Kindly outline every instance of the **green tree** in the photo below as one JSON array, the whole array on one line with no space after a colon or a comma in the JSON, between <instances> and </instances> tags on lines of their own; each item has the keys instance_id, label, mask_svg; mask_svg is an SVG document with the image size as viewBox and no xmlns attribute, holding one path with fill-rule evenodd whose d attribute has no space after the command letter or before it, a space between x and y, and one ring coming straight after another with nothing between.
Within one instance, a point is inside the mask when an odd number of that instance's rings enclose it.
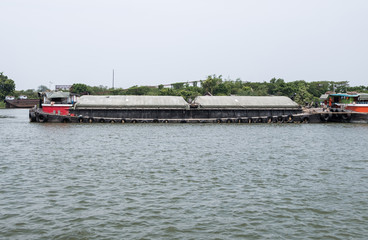
<instances>
[{"instance_id":1,"label":"green tree","mask_svg":"<svg viewBox=\"0 0 368 240\"><path fill-rule=\"evenodd\" d=\"M313 82L309 83L308 92L312 94L315 97L319 98L320 96L328 91L329 91L329 87L331 83L328 81L315 81L317 82Z\"/></svg>"},{"instance_id":2,"label":"green tree","mask_svg":"<svg viewBox=\"0 0 368 240\"><path fill-rule=\"evenodd\" d=\"M73 84L70 90L73 93L84 95L86 94L90 94L91 90L91 87L87 86L86 84L76 83L77 84Z\"/></svg>"},{"instance_id":3,"label":"green tree","mask_svg":"<svg viewBox=\"0 0 368 240\"><path fill-rule=\"evenodd\" d=\"M89 94L96 95L109 95L111 91L110 92L107 86L100 85L98 86L89 86ZM112 88L111 90L113 90Z\"/></svg>"},{"instance_id":4,"label":"green tree","mask_svg":"<svg viewBox=\"0 0 368 240\"><path fill-rule=\"evenodd\" d=\"M363 93L367 93L368 91L368 86L364 86L363 85L359 86L349 87L347 89L348 92L354 92Z\"/></svg>"},{"instance_id":5,"label":"green tree","mask_svg":"<svg viewBox=\"0 0 368 240\"><path fill-rule=\"evenodd\" d=\"M37 92L43 92L50 91L49 87L48 89L47 86L43 85L40 85L37 90Z\"/></svg>"},{"instance_id":6,"label":"green tree","mask_svg":"<svg viewBox=\"0 0 368 240\"><path fill-rule=\"evenodd\" d=\"M293 85L284 81L284 79L278 78L279 79L274 78L272 79L271 79L269 84L268 85L268 92L270 95L283 96L290 96L295 90L293 89Z\"/></svg>"},{"instance_id":7,"label":"green tree","mask_svg":"<svg viewBox=\"0 0 368 240\"><path fill-rule=\"evenodd\" d=\"M201 81L202 88L203 88L205 92L210 92L208 93L214 94L214 91L217 86L221 83L222 83L222 77L221 75L217 77L216 75L211 75L213 76L208 76L206 80L205 81Z\"/></svg>"},{"instance_id":8,"label":"green tree","mask_svg":"<svg viewBox=\"0 0 368 240\"><path fill-rule=\"evenodd\" d=\"M126 93L128 95L147 95L149 91L150 93L150 88L147 86L134 86L130 88L129 88Z\"/></svg>"},{"instance_id":9,"label":"green tree","mask_svg":"<svg viewBox=\"0 0 368 240\"><path fill-rule=\"evenodd\" d=\"M177 90L185 88L184 87L184 83L180 82L178 83L174 83L170 85L174 88L173 89Z\"/></svg>"},{"instance_id":10,"label":"green tree","mask_svg":"<svg viewBox=\"0 0 368 240\"><path fill-rule=\"evenodd\" d=\"M229 81L228 83L231 88L231 94L236 95L237 95L241 92L244 85L243 84L243 83L239 77L235 82L233 81Z\"/></svg>"},{"instance_id":11,"label":"green tree","mask_svg":"<svg viewBox=\"0 0 368 240\"><path fill-rule=\"evenodd\" d=\"M303 80L299 80L301 81L295 81L293 82L296 95L294 100L299 104L303 106L304 106L313 101L313 96L312 94L308 92L308 84Z\"/></svg>"},{"instance_id":12,"label":"green tree","mask_svg":"<svg viewBox=\"0 0 368 240\"><path fill-rule=\"evenodd\" d=\"M159 90L159 95L162 96L178 96L178 95L177 91L171 88L163 88Z\"/></svg>"},{"instance_id":13,"label":"green tree","mask_svg":"<svg viewBox=\"0 0 368 240\"><path fill-rule=\"evenodd\" d=\"M126 95L126 90L125 90L121 88L113 88L115 89L110 89L109 91L109 95Z\"/></svg>"},{"instance_id":14,"label":"green tree","mask_svg":"<svg viewBox=\"0 0 368 240\"><path fill-rule=\"evenodd\" d=\"M333 85L336 93L337 92L346 92L348 87L349 87L348 81L340 81L338 82L334 82Z\"/></svg>"},{"instance_id":15,"label":"green tree","mask_svg":"<svg viewBox=\"0 0 368 240\"><path fill-rule=\"evenodd\" d=\"M14 81L10 79L1 72L0 75L0 100L4 100L7 95L11 95L14 93L15 89L15 85Z\"/></svg>"},{"instance_id":16,"label":"green tree","mask_svg":"<svg viewBox=\"0 0 368 240\"><path fill-rule=\"evenodd\" d=\"M38 92L36 90L32 89L27 89L29 90L21 90L17 91L17 89L14 93L15 97L20 97L18 96L24 95L28 97L28 99L37 99L38 97Z\"/></svg>"},{"instance_id":17,"label":"green tree","mask_svg":"<svg viewBox=\"0 0 368 240\"><path fill-rule=\"evenodd\" d=\"M213 93L215 94L213 95L219 95L226 96L230 95L232 88L231 89L231 84L228 84L228 82L223 82L225 83L221 83L216 86Z\"/></svg>"}]
</instances>

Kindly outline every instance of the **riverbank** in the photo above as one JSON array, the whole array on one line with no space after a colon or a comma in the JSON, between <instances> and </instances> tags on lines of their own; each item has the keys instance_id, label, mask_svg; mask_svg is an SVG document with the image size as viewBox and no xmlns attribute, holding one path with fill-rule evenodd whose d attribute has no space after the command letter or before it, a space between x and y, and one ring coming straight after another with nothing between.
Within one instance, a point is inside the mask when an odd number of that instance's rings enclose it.
<instances>
[{"instance_id":1,"label":"riverbank","mask_svg":"<svg viewBox=\"0 0 368 240\"><path fill-rule=\"evenodd\" d=\"M0 109L4 109L5 107L5 103L4 102L0 102Z\"/></svg>"}]
</instances>

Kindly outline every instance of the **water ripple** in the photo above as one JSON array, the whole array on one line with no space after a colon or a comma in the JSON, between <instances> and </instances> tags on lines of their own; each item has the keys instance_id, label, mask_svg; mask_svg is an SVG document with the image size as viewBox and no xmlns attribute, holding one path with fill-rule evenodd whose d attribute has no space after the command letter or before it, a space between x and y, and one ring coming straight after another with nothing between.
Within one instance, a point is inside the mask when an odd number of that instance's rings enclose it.
<instances>
[{"instance_id":1,"label":"water ripple","mask_svg":"<svg viewBox=\"0 0 368 240\"><path fill-rule=\"evenodd\" d=\"M0 110L0 116L14 116L14 118L0 118L0 145L1 149L0 166L0 239L365 239L368 234L366 226L368 209L368 161L364 151L366 142L361 139L368 134L368 126L345 124L274 125L224 124L137 124L133 125L87 124L30 124L26 110Z\"/></svg>"}]
</instances>

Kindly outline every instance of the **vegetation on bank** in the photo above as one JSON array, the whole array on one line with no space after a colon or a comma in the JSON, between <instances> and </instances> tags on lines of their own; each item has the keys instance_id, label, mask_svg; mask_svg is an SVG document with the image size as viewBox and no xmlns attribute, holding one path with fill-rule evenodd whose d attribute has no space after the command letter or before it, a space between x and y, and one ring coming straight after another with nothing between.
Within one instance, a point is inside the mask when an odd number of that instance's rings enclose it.
<instances>
[{"instance_id":1,"label":"vegetation on bank","mask_svg":"<svg viewBox=\"0 0 368 240\"><path fill-rule=\"evenodd\" d=\"M127 89L117 88L109 88L105 86L91 86L81 83L76 83L72 85L71 92L82 95L86 94L95 95L144 95L167 96L181 96L188 101L192 100L197 96L209 94L216 96L227 96L231 95L248 96L265 96L269 95L282 96L288 96L301 105L305 105L319 102L319 97L328 91L341 92L351 92L368 93L368 86L356 86L350 87L348 81L333 82L335 81L323 81L307 82L303 80L299 80L290 82L286 82L280 78L273 78L268 82L254 82L242 81L239 79L234 80L228 79L223 79L222 76L211 75L204 80L189 82L180 82L167 85L151 86L133 86ZM31 99L38 98L38 92L50 91L47 87L43 85L39 86L36 90L32 89L16 91L14 81L10 79L2 73L0 73L0 102L4 102L5 96L11 95L17 98L21 95L24 95Z\"/></svg>"},{"instance_id":2,"label":"vegetation on bank","mask_svg":"<svg viewBox=\"0 0 368 240\"><path fill-rule=\"evenodd\" d=\"M8 78L8 77L1 72L0 73L0 99L1 101L5 99L5 97L14 93L15 89L15 84L13 80Z\"/></svg>"},{"instance_id":3,"label":"vegetation on bank","mask_svg":"<svg viewBox=\"0 0 368 240\"><path fill-rule=\"evenodd\" d=\"M350 87L347 81L333 82L335 81L324 81L308 82L301 80L290 82L286 82L282 79L273 78L268 82L244 82L239 79L233 80L229 79L225 80L220 76L213 75L207 77L207 79L196 82L184 83L174 83L169 86L160 85L156 87L142 86L134 86L127 89L118 88L116 89L109 89L103 86L97 87L92 87L81 83L73 84L71 91L78 94L105 95L152 95L163 96L167 95L174 96L181 96L188 100L194 99L195 97L209 93L216 96L227 96L231 95L250 96L265 96L269 95L282 96L287 96L293 99L301 105L305 105L319 102L319 97L328 91L343 92L350 92L354 91L362 93L364 92L368 93L368 86L360 86Z\"/></svg>"}]
</instances>

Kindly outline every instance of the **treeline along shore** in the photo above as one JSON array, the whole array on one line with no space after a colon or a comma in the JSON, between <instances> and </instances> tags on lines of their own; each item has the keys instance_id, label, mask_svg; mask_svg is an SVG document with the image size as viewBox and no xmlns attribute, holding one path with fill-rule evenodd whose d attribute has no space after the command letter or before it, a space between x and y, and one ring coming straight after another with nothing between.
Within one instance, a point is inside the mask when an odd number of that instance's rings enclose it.
<instances>
[{"instance_id":1,"label":"treeline along shore","mask_svg":"<svg viewBox=\"0 0 368 240\"><path fill-rule=\"evenodd\" d=\"M368 86L350 86L348 81L317 81L309 82L302 80L287 82L283 79L279 78L273 78L267 82L253 82L243 81L239 79L234 80L228 79L223 79L222 76L210 75L207 79L198 81L182 82L164 85L152 86L134 86L127 89L118 88L114 89L105 87L94 87L79 83L72 85L71 92L83 95L85 94L94 95L140 95L163 96L181 96L189 102L198 96L202 96L206 94L210 94L214 96L228 96L232 95L243 96L285 96L289 97L302 106L314 104L318 104L320 96L328 91L335 92L353 92L368 93Z\"/></svg>"},{"instance_id":2,"label":"treeline along shore","mask_svg":"<svg viewBox=\"0 0 368 240\"><path fill-rule=\"evenodd\" d=\"M206 79L197 81L179 82L170 84L151 86L140 86L136 85L126 89L120 88L109 88L105 86L92 86L82 83L76 83L71 86L70 92L82 95L140 95L163 96L182 96L185 100L189 102L198 96L202 96L208 94L215 96L228 96L232 95L243 96L285 96L289 97L302 106L311 105L316 105L320 102L319 97L323 94L329 91L334 92L353 92L368 93L368 86L350 86L348 81L317 81L309 82L302 80L287 82L283 79L279 78L273 78L269 81L259 82L242 81L241 79L232 80L230 79L225 79L220 75L209 75ZM26 96L30 99L38 99L38 92L51 91L46 86L42 85L36 89L20 90L15 90L15 82L0 72L0 107L5 107L4 100L6 96L11 95L17 98L20 96Z\"/></svg>"}]
</instances>

